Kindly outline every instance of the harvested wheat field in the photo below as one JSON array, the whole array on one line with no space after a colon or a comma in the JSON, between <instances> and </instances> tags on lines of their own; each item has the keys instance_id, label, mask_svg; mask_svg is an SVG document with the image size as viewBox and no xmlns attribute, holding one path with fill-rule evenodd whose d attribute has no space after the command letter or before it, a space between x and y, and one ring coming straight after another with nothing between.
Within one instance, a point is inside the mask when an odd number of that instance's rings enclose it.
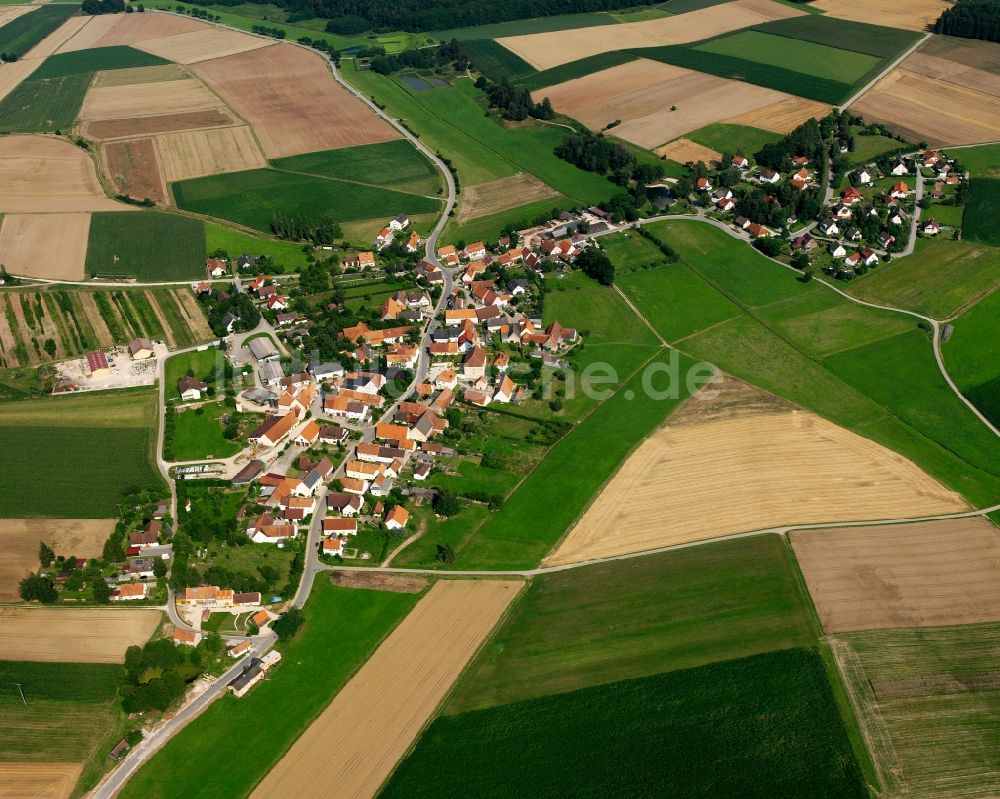
<instances>
[{"instance_id":1,"label":"harvested wheat field","mask_svg":"<svg viewBox=\"0 0 1000 799\"><path fill-rule=\"evenodd\" d=\"M190 76L185 68L176 64L165 64L161 65L100 71L96 73L92 84L93 88L104 88L117 86L153 83L168 81L181 80Z\"/></svg>"},{"instance_id":2,"label":"harvested wheat field","mask_svg":"<svg viewBox=\"0 0 1000 799\"><path fill-rule=\"evenodd\" d=\"M640 59L537 91L532 95L536 102L547 96L556 110L578 120L593 129L600 129L616 119L622 121L613 131L615 136L650 149L725 117L747 112L788 99L789 95L769 89L705 74L660 62Z\"/></svg>"},{"instance_id":3,"label":"harvested wheat field","mask_svg":"<svg viewBox=\"0 0 1000 799\"><path fill-rule=\"evenodd\" d=\"M461 222L497 213L512 208L547 198L559 196L559 192L529 173L518 173L514 175L464 189L462 202L457 215L457 221Z\"/></svg>"},{"instance_id":4,"label":"harvested wheat field","mask_svg":"<svg viewBox=\"0 0 1000 799\"><path fill-rule=\"evenodd\" d=\"M23 277L78 281L85 278L84 268L89 235L90 213L54 213L50 214L5 214L0 225L0 260L11 274Z\"/></svg>"},{"instance_id":5,"label":"harvested wheat field","mask_svg":"<svg viewBox=\"0 0 1000 799\"><path fill-rule=\"evenodd\" d=\"M38 63L21 59L16 62L4 64L0 67L0 100L2 100L12 91L26 79L29 74L38 68Z\"/></svg>"},{"instance_id":6,"label":"harvested wheat field","mask_svg":"<svg viewBox=\"0 0 1000 799\"><path fill-rule=\"evenodd\" d=\"M627 49L686 43L711 38L727 32L768 22L802 15L806 12L766 0L736 0L675 16L640 22L598 26L499 38L498 42L528 62L537 69L542 70L600 53Z\"/></svg>"},{"instance_id":7,"label":"harvested wheat field","mask_svg":"<svg viewBox=\"0 0 1000 799\"><path fill-rule=\"evenodd\" d=\"M118 22L119 16L114 14L92 16L89 22L58 49L59 53L69 52L92 48Z\"/></svg>"},{"instance_id":8,"label":"harvested wheat field","mask_svg":"<svg viewBox=\"0 0 1000 799\"><path fill-rule=\"evenodd\" d=\"M80 115L81 120L108 119L128 119L149 115L169 115L220 108L221 103L218 98L199 81L191 78L180 80L106 87L90 89L85 96Z\"/></svg>"},{"instance_id":9,"label":"harvested wheat field","mask_svg":"<svg viewBox=\"0 0 1000 799\"><path fill-rule=\"evenodd\" d=\"M194 112L119 119L98 120L85 123L81 131L86 137L101 140L149 135L153 134L231 125L235 123L235 119L220 108L213 108Z\"/></svg>"},{"instance_id":10,"label":"harvested wheat field","mask_svg":"<svg viewBox=\"0 0 1000 799\"><path fill-rule=\"evenodd\" d=\"M261 50L203 62L195 66L194 71L252 126L268 159L362 144L381 142L400 138L399 133L334 80L328 63L318 54L290 44L279 44Z\"/></svg>"},{"instance_id":11,"label":"harvested wheat field","mask_svg":"<svg viewBox=\"0 0 1000 799\"><path fill-rule=\"evenodd\" d=\"M252 132L248 126L240 126L160 135L155 140L166 180L170 182L209 175L266 167L267 163L260 151Z\"/></svg>"},{"instance_id":12,"label":"harvested wheat field","mask_svg":"<svg viewBox=\"0 0 1000 799\"><path fill-rule=\"evenodd\" d=\"M311 799L373 797L447 694L452 685L524 584L519 581L466 581L446 580L438 582L405 618L253 792L253 799L307 796Z\"/></svg>"},{"instance_id":13,"label":"harvested wheat field","mask_svg":"<svg viewBox=\"0 0 1000 799\"><path fill-rule=\"evenodd\" d=\"M133 46L177 63L188 64L229 56L274 45L274 40L239 32L231 29L215 26L210 26L205 29L137 42Z\"/></svg>"},{"instance_id":14,"label":"harvested wheat field","mask_svg":"<svg viewBox=\"0 0 1000 799\"><path fill-rule=\"evenodd\" d=\"M1000 99L982 92L941 81L902 69L895 69L851 106L850 110L872 121L882 122L914 141L926 141L933 146L979 143L997 140L1000 136Z\"/></svg>"},{"instance_id":15,"label":"harvested wheat field","mask_svg":"<svg viewBox=\"0 0 1000 799\"><path fill-rule=\"evenodd\" d=\"M13 135L0 137L0 196L0 213L123 210L127 207L107 198L98 182L93 162L82 149L66 141L41 136Z\"/></svg>"},{"instance_id":16,"label":"harvested wheat field","mask_svg":"<svg viewBox=\"0 0 1000 799\"><path fill-rule=\"evenodd\" d=\"M838 18L888 27L922 31L938 19L943 10L952 4L946 0L879 0L875 2L868 0L815 0L810 4L815 8L823 11L829 16Z\"/></svg>"},{"instance_id":17,"label":"harvested wheat field","mask_svg":"<svg viewBox=\"0 0 1000 799\"><path fill-rule=\"evenodd\" d=\"M0 799L69 799L82 771L82 764L72 763L0 762Z\"/></svg>"},{"instance_id":18,"label":"harvested wheat field","mask_svg":"<svg viewBox=\"0 0 1000 799\"><path fill-rule=\"evenodd\" d=\"M66 42L83 28L90 21L98 17L76 16L68 19L58 28L28 51L24 59L33 62L37 68L38 61L54 54Z\"/></svg>"},{"instance_id":19,"label":"harvested wheat field","mask_svg":"<svg viewBox=\"0 0 1000 799\"><path fill-rule=\"evenodd\" d=\"M728 383L715 399L691 399L674 417L639 446L593 502L546 563L561 564L670 546L732 534L788 525L919 516L967 510L967 505L957 494L942 486L900 455L810 413L787 409L787 403L764 401L769 395L749 387L735 389Z\"/></svg>"},{"instance_id":20,"label":"harvested wheat field","mask_svg":"<svg viewBox=\"0 0 1000 799\"><path fill-rule=\"evenodd\" d=\"M143 41L159 39L185 33L207 30L212 27L208 23L174 14L147 11L142 14L127 14L114 15L115 23L104 36L95 42L94 46L101 47L120 45L134 45Z\"/></svg>"},{"instance_id":21,"label":"harvested wheat field","mask_svg":"<svg viewBox=\"0 0 1000 799\"><path fill-rule=\"evenodd\" d=\"M748 112L723 120L725 123L749 126L786 135L810 118L822 119L830 112L831 106L815 101L797 97L789 97L772 104L763 106Z\"/></svg>"},{"instance_id":22,"label":"harvested wheat field","mask_svg":"<svg viewBox=\"0 0 1000 799\"><path fill-rule=\"evenodd\" d=\"M26 573L38 567L38 552L40 542L44 541L58 553L69 554L87 558L101 555L104 543L114 529L116 519L0 519L0 602L18 598L18 582Z\"/></svg>"},{"instance_id":23,"label":"harvested wheat field","mask_svg":"<svg viewBox=\"0 0 1000 799\"><path fill-rule=\"evenodd\" d=\"M186 289L171 289L170 293L186 322L191 335L198 341L209 340L213 337L213 333L208 324L204 311L192 292Z\"/></svg>"},{"instance_id":24,"label":"harvested wheat field","mask_svg":"<svg viewBox=\"0 0 1000 799\"><path fill-rule=\"evenodd\" d=\"M722 154L715 150L704 146L685 138L681 138L654 150L656 154L681 164L703 162L707 165L721 162Z\"/></svg>"},{"instance_id":25,"label":"harvested wheat field","mask_svg":"<svg viewBox=\"0 0 1000 799\"><path fill-rule=\"evenodd\" d=\"M984 517L901 524L792 532L791 541L825 632L831 633L857 630L966 624L1000 620L1000 530Z\"/></svg>"},{"instance_id":26,"label":"harvested wheat field","mask_svg":"<svg viewBox=\"0 0 1000 799\"><path fill-rule=\"evenodd\" d=\"M122 663L128 646L145 644L161 621L161 611L153 609L132 609L29 607L0 607L0 660L22 660L46 662L75 662Z\"/></svg>"},{"instance_id":27,"label":"harvested wheat field","mask_svg":"<svg viewBox=\"0 0 1000 799\"><path fill-rule=\"evenodd\" d=\"M14 5L10 6L0 6L0 27L25 14L35 10L35 7L26 5Z\"/></svg>"},{"instance_id":28,"label":"harvested wheat field","mask_svg":"<svg viewBox=\"0 0 1000 799\"><path fill-rule=\"evenodd\" d=\"M102 148L106 171L117 192L138 199L150 199L159 204L167 204L167 193L153 140L149 138L107 143Z\"/></svg>"}]
</instances>

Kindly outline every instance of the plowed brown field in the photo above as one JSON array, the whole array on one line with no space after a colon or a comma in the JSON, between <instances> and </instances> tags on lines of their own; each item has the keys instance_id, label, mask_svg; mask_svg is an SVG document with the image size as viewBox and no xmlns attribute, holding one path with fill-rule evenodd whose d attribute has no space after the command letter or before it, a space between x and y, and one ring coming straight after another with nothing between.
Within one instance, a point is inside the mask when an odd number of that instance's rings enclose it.
<instances>
[{"instance_id":1,"label":"plowed brown field","mask_svg":"<svg viewBox=\"0 0 1000 799\"><path fill-rule=\"evenodd\" d=\"M293 795L314 799L350 799L372 797L428 721L470 659L494 627L524 583L517 581L468 581L446 580L438 582L406 617L254 791L253 799L284 799Z\"/></svg>"},{"instance_id":2,"label":"plowed brown field","mask_svg":"<svg viewBox=\"0 0 1000 799\"><path fill-rule=\"evenodd\" d=\"M0 660L23 660L47 662L78 662L123 663L127 646L144 644L156 629L161 619L161 612L154 609L59 608L51 607L0 607Z\"/></svg>"},{"instance_id":3,"label":"plowed brown field","mask_svg":"<svg viewBox=\"0 0 1000 799\"><path fill-rule=\"evenodd\" d=\"M235 120L221 108L193 112L141 117L130 119L121 119L99 120L85 123L82 130L84 135L91 138L102 140L121 138L228 125L234 124Z\"/></svg>"},{"instance_id":4,"label":"plowed brown field","mask_svg":"<svg viewBox=\"0 0 1000 799\"><path fill-rule=\"evenodd\" d=\"M57 213L53 214L6 214L0 224L0 260L11 274L19 276L78 281L83 279L89 233L90 213Z\"/></svg>"},{"instance_id":5,"label":"plowed brown field","mask_svg":"<svg viewBox=\"0 0 1000 799\"><path fill-rule=\"evenodd\" d=\"M594 129L599 129L617 119L622 123L612 130L615 136L647 148L653 148L703 126L737 114L745 113L788 99L790 95L741 82L721 78L663 63L641 59L537 91L532 96L538 101L547 96L556 110L576 119Z\"/></svg>"},{"instance_id":6,"label":"plowed brown field","mask_svg":"<svg viewBox=\"0 0 1000 799\"><path fill-rule=\"evenodd\" d=\"M725 123L750 126L782 134L789 133L805 121L811 118L821 119L827 115L831 109L829 105L798 97L789 97L775 103L763 106L748 112L723 120Z\"/></svg>"},{"instance_id":7,"label":"plowed brown field","mask_svg":"<svg viewBox=\"0 0 1000 799\"><path fill-rule=\"evenodd\" d=\"M38 136L13 135L0 138L0 213L34 212L123 210L128 207L108 199L99 185L93 163L84 151L66 141Z\"/></svg>"},{"instance_id":8,"label":"plowed brown field","mask_svg":"<svg viewBox=\"0 0 1000 799\"><path fill-rule=\"evenodd\" d=\"M61 519L0 519L0 602L18 599L18 582L29 571L36 569L39 565L38 555L40 542L45 542L59 554L88 558L101 555L104 542L113 531L116 520L89 519L83 520Z\"/></svg>"},{"instance_id":9,"label":"plowed brown field","mask_svg":"<svg viewBox=\"0 0 1000 799\"><path fill-rule=\"evenodd\" d=\"M180 64L189 64L250 51L274 45L273 40L251 35L226 28L209 26L205 29L154 39L146 39L133 45L138 48Z\"/></svg>"},{"instance_id":10,"label":"plowed brown field","mask_svg":"<svg viewBox=\"0 0 1000 799\"><path fill-rule=\"evenodd\" d=\"M67 763L0 762L0 799L67 799L71 795L82 770L82 764Z\"/></svg>"},{"instance_id":11,"label":"plowed brown field","mask_svg":"<svg viewBox=\"0 0 1000 799\"><path fill-rule=\"evenodd\" d=\"M398 133L334 80L328 65L320 55L289 44L279 44L257 51L201 62L193 70L252 126L268 158L273 158L361 144L380 142L400 138Z\"/></svg>"},{"instance_id":12,"label":"plowed brown field","mask_svg":"<svg viewBox=\"0 0 1000 799\"><path fill-rule=\"evenodd\" d=\"M82 120L104 119L127 119L149 115L165 115L220 108L220 100L199 81L189 78L180 80L89 89L79 115Z\"/></svg>"},{"instance_id":13,"label":"plowed brown field","mask_svg":"<svg viewBox=\"0 0 1000 799\"><path fill-rule=\"evenodd\" d=\"M657 148L654 152L658 155L664 156L668 159L681 164L703 162L707 165L721 161L722 154L716 151L685 138L681 138L661 147Z\"/></svg>"},{"instance_id":14,"label":"plowed brown field","mask_svg":"<svg viewBox=\"0 0 1000 799\"><path fill-rule=\"evenodd\" d=\"M102 146L107 172L118 193L125 194L138 199L150 199L160 204L167 204L167 194L152 138L145 138L127 141L113 142Z\"/></svg>"},{"instance_id":15,"label":"plowed brown field","mask_svg":"<svg viewBox=\"0 0 1000 799\"><path fill-rule=\"evenodd\" d=\"M160 135L155 139L166 180L170 182L208 175L265 167L268 163L261 153L253 134L248 126L240 126Z\"/></svg>"},{"instance_id":16,"label":"plowed brown field","mask_svg":"<svg viewBox=\"0 0 1000 799\"><path fill-rule=\"evenodd\" d=\"M714 37L727 32L780 19L800 16L806 12L766 0L737 0L687 13L648 21L591 27L499 38L498 42L540 70L546 69L600 53L627 49L686 43Z\"/></svg>"},{"instance_id":17,"label":"plowed brown field","mask_svg":"<svg viewBox=\"0 0 1000 799\"><path fill-rule=\"evenodd\" d=\"M829 633L856 630L966 624L1000 620L1000 530L983 517L895 525L801 531L790 534L792 544L824 629Z\"/></svg>"},{"instance_id":18,"label":"plowed brown field","mask_svg":"<svg viewBox=\"0 0 1000 799\"><path fill-rule=\"evenodd\" d=\"M947 0L880 0L873 2L866 0L814 0L811 5L833 17L888 27L922 31L938 18L943 10L951 5Z\"/></svg>"},{"instance_id":19,"label":"plowed brown field","mask_svg":"<svg viewBox=\"0 0 1000 799\"><path fill-rule=\"evenodd\" d=\"M690 423L682 417L657 430L626 461L546 562L561 564L664 547L736 533L796 524L911 517L967 510L966 503L901 456L810 413L773 408L763 412L743 413L738 405L712 417L713 400L693 400L686 404L703 415Z\"/></svg>"},{"instance_id":20,"label":"plowed brown field","mask_svg":"<svg viewBox=\"0 0 1000 799\"><path fill-rule=\"evenodd\" d=\"M489 215L532 202L550 197L558 197L560 193L531 174L524 173L518 174L486 183L465 188L457 217L460 222Z\"/></svg>"}]
</instances>

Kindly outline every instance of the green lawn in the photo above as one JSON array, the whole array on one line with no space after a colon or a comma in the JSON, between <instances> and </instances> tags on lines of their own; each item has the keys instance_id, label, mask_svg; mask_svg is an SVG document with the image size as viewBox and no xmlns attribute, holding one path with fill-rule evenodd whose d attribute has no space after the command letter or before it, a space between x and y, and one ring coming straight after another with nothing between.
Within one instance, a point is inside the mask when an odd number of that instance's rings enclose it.
<instances>
[{"instance_id":1,"label":"green lawn","mask_svg":"<svg viewBox=\"0 0 1000 799\"><path fill-rule=\"evenodd\" d=\"M433 164L427 159L406 139L312 153L273 160L272 165L277 169L360 182L418 194L434 195L443 185L443 180Z\"/></svg>"},{"instance_id":2,"label":"green lawn","mask_svg":"<svg viewBox=\"0 0 1000 799\"><path fill-rule=\"evenodd\" d=\"M245 445L238 439L229 440L223 437L224 422L223 417L234 412L220 402L206 404L194 409L179 411L175 417L175 428L172 439L169 457L171 461L190 461L211 458L224 458L234 455Z\"/></svg>"},{"instance_id":3,"label":"green lawn","mask_svg":"<svg viewBox=\"0 0 1000 799\"><path fill-rule=\"evenodd\" d=\"M884 153L899 149L905 145L897 140L892 138L880 135L860 135L855 131L854 139L855 145L855 151L845 154L846 162L852 166L866 164L874 160Z\"/></svg>"},{"instance_id":4,"label":"green lawn","mask_svg":"<svg viewBox=\"0 0 1000 799\"><path fill-rule=\"evenodd\" d=\"M0 52L12 53L22 58L32 47L51 33L70 17L80 10L73 4L44 5L9 22L0 28Z\"/></svg>"},{"instance_id":5,"label":"green lawn","mask_svg":"<svg viewBox=\"0 0 1000 799\"><path fill-rule=\"evenodd\" d=\"M245 253L255 256L266 255L274 258L275 262L290 272L305 268L309 262L303 249L303 244L255 236L207 221L204 225L205 233L205 247L207 254L222 249L234 260Z\"/></svg>"},{"instance_id":6,"label":"green lawn","mask_svg":"<svg viewBox=\"0 0 1000 799\"><path fill-rule=\"evenodd\" d=\"M49 80L25 80L0 102L0 132L11 133L38 133L68 130L75 120L92 77L92 73L82 73ZM26 19L36 15L37 11L14 20Z\"/></svg>"},{"instance_id":7,"label":"green lawn","mask_svg":"<svg viewBox=\"0 0 1000 799\"><path fill-rule=\"evenodd\" d=\"M758 31L744 31L709 41L694 48L703 52L744 59L755 63L768 65L807 75L831 79L850 84L858 80L880 63L880 58L820 44L772 35Z\"/></svg>"},{"instance_id":8,"label":"green lawn","mask_svg":"<svg viewBox=\"0 0 1000 799\"><path fill-rule=\"evenodd\" d=\"M719 123L713 123L690 133L684 136L692 141L720 152L730 152L734 154L743 154L749 158L766 144L776 142L781 138L780 134L748 126Z\"/></svg>"},{"instance_id":9,"label":"green lawn","mask_svg":"<svg viewBox=\"0 0 1000 799\"><path fill-rule=\"evenodd\" d=\"M618 274L660 264L665 260L665 256L654 243L634 231L629 231L600 238L600 246L612 261Z\"/></svg>"},{"instance_id":10,"label":"green lawn","mask_svg":"<svg viewBox=\"0 0 1000 799\"><path fill-rule=\"evenodd\" d=\"M377 218L390 218L400 213L412 214L434 212L440 208L440 200L379 187L270 169L259 169L192 179L170 184L179 207L202 214L239 223L263 232L270 232L275 213L307 220L313 223L328 219L336 222Z\"/></svg>"},{"instance_id":11,"label":"green lawn","mask_svg":"<svg viewBox=\"0 0 1000 799\"><path fill-rule=\"evenodd\" d=\"M868 796L820 658L813 650L793 649L590 688L435 720L390 780L380 796L411 799L457 795L484 797L601 797L828 797L842 799Z\"/></svg>"},{"instance_id":12,"label":"green lawn","mask_svg":"<svg viewBox=\"0 0 1000 799\"><path fill-rule=\"evenodd\" d=\"M19 486L17 490L0 492L0 518L46 517L53 515L53 498L58 497L59 514L69 518L105 518L117 516L117 509L123 493L131 487L161 486L163 481L151 462L154 446L156 393L150 390L126 392L101 392L89 395L48 398L0 405L0 451L19 455L0 459L0 483Z\"/></svg>"},{"instance_id":13,"label":"green lawn","mask_svg":"<svg viewBox=\"0 0 1000 799\"><path fill-rule=\"evenodd\" d=\"M837 636L837 644L850 666L845 672L860 707L861 725L879 736L873 754L886 778L885 795L946 799L961 796L993 796L1000 793L1000 783L995 766L1000 737L1000 691L996 690L996 652L1000 639L1000 627L994 623L964 626L861 632Z\"/></svg>"},{"instance_id":14,"label":"green lawn","mask_svg":"<svg viewBox=\"0 0 1000 799\"><path fill-rule=\"evenodd\" d=\"M1000 249L972 241L953 241L945 237L932 239L918 239L914 253L904 258L899 258L847 284L844 289L864 300L911 309L938 319L950 318L992 291L1000 281Z\"/></svg>"},{"instance_id":15,"label":"green lawn","mask_svg":"<svg viewBox=\"0 0 1000 799\"><path fill-rule=\"evenodd\" d=\"M964 168L968 170L973 177L992 178L1000 177L1000 145L996 144L954 148L949 154L958 160Z\"/></svg>"},{"instance_id":16,"label":"green lawn","mask_svg":"<svg viewBox=\"0 0 1000 799\"><path fill-rule=\"evenodd\" d=\"M31 80L58 78L81 73L91 74L98 71L163 65L171 62L154 55L126 46L110 46L60 53L46 58L40 67L31 74Z\"/></svg>"},{"instance_id":17,"label":"green lawn","mask_svg":"<svg viewBox=\"0 0 1000 799\"><path fill-rule=\"evenodd\" d=\"M85 267L88 274L127 275L146 281L169 281L201 277L205 275L205 235L202 221L184 216L150 211L146 212L106 212L92 214Z\"/></svg>"},{"instance_id":18,"label":"green lawn","mask_svg":"<svg viewBox=\"0 0 1000 799\"><path fill-rule=\"evenodd\" d=\"M536 577L455 689L444 711L451 714L711 663L779 649L814 645L814 636L788 548L779 536L765 535L607 563Z\"/></svg>"},{"instance_id":19,"label":"green lawn","mask_svg":"<svg viewBox=\"0 0 1000 799\"><path fill-rule=\"evenodd\" d=\"M178 381L191 371L195 377L204 382L217 382L221 385L224 378L224 354L214 346L202 351L194 351L171 356L167 360L165 366L165 395L168 401L174 399L180 400Z\"/></svg>"},{"instance_id":20,"label":"green lawn","mask_svg":"<svg viewBox=\"0 0 1000 799\"><path fill-rule=\"evenodd\" d=\"M304 609L307 623L294 640L278 645L284 659L249 695L237 700L228 692L169 741L126 784L120 796L150 799L184 796L209 798L246 796L282 756L385 637L411 609L419 597L409 594L338 588L319 575ZM267 728L267 746L247 746L246 730Z\"/></svg>"}]
</instances>

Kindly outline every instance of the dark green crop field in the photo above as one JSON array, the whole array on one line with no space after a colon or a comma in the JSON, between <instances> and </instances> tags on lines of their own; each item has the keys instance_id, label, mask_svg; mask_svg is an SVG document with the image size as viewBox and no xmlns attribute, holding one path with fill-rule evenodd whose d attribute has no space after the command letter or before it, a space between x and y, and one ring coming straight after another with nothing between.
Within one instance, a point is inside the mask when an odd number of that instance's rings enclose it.
<instances>
[{"instance_id":1,"label":"dark green crop field","mask_svg":"<svg viewBox=\"0 0 1000 799\"><path fill-rule=\"evenodd\" d=\"M91 73L79 73L51 79L24 81L0 102L0 132L13 133L38 133L67 130L71 127L76 118L91 80Z\"/></svg>"},{"instance_id":2,"label":"dark green crop field","mask_svg":"<svg viewBox=\"0 0 1000 799\"><path fill-rule=\"evenodd\" d=\"M964 238L993 245L1000 245L1000 227L996 222L1000 209L1000 179L974 178L969 185L969 195L964 214L963 225Z\"/></svg>"},{"instance_id":3,"label":"dark green crop field","mask_svg":"<svg viewBox=\"0 0 1000 799\"><path fill-rule=\"evenodd\" d=\"M0 27L0 52L13 53L20 57L26 54L32 47L43 39L79 10L75 4L44 5L37 9L21 16Z\"/></svg>"},{"instance_id":4,"label":"dark green crop field","mask_svg":"<svg viewBox=\"0 0 1000 799\"><path fill-rule=\"evenodd\" d=\"M69 75L117 69L163 65L171 62L148 53L126 46L111 46L60 53L46 58L42 64L31 76L32 80L63 77Z\"/></svg>"},{"instance_id":5,"label":"dark green crop field","mask_svg":"<svg viewBox=\"0 0 1000 799\"><path fill-rule=\"evenodd\" d=\"M453 796L498 797L682 797L690 799L801 797L843 799L868 796L819 656L813 650L791 649L461 714L437 718L379 795L387 799Z\"/></svg>"},{"instance_id":6,"label":"dark green crop field","mask_svg":"<svg viewBox=\"0 0 1000 799\"><path fill-rule=\"evenodd\" d=\"M535 68L514 53L492 39L476 39L462 42L462 51L468 55L477 69L493 81L498 82L504 78L513 80L531 75L536 72Z\"/></svg>"},{"instance_id":7,"label":"dark green crop field","mask_svg":"<svg viewBox=\"0 0 1000 799\"><path fill-rule=\"evenodd\" d=\"M128 275L144 281L170 281L204 276L206 254L204 224L199 220L179 215L151 212L106 212L92 214L86 262L86 272L107 275Z\"/></svg>"},{"instance_id":8,"label":"dark green crop field","mask_svg":"<svg viewBox=\"0 0 1000 799\"><path fill-rule=\"evenodd\" d=\"M538 72L518 81L519 84L534 91L542 88L585 76L596 72L636 60L637 56L625 51L612 51L587 57Z\"/></svg>"}]
</instances>

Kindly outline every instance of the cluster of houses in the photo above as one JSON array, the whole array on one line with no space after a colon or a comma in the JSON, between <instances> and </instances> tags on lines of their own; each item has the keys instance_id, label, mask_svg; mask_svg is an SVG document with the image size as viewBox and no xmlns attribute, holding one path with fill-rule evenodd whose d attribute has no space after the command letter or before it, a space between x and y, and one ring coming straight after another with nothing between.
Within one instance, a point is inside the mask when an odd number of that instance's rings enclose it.
<instances>
[{"instance_id":1,"label":"cluster of houses","mask_svg":"<svg viewBox=\"0 0 1000 799\"><path fill-rule=\"evenodd\" d=\"M399 214L384 227L380 231L376 236L374 242L375 248L380 251L392 243L397 235L405 233L410 224L409 218L404 214ZM406 252L412 254L418 252L422 239L416 231L410 231L407 240L403 246Z\"/></svg>"},{"instance_id":2,"label":"cluster of houses","mask_svg":"<svg viewBox=\"0 0 1000 799\"><path fill-rule=\"evenodd\" d=\"M155 575L155 564L157 560L169 560L173 555L172 545L162 540L166 534L163 519L169 511L166 501L159 501L144 526L130 534L124 565L117 577L109 599L114 602L124 602L150 599L150 582Z\"/></svg>"}]
</instances>

